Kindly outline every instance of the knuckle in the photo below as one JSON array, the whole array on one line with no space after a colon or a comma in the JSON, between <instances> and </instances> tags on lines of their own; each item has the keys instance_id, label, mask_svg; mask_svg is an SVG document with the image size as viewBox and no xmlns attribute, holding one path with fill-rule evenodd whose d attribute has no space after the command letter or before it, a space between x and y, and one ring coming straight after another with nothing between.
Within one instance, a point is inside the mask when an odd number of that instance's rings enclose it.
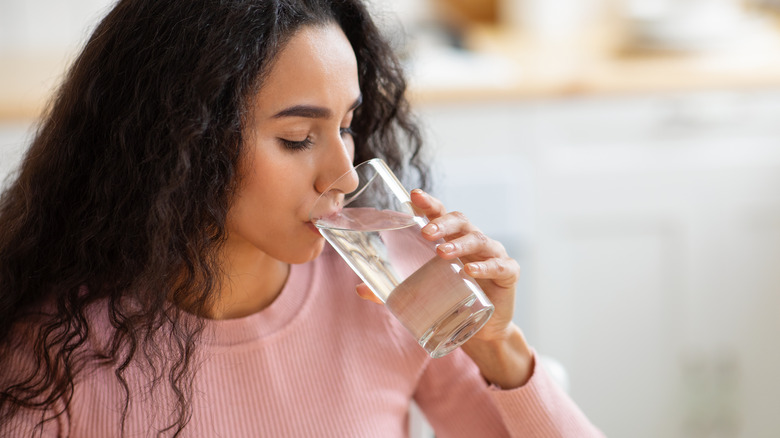
<instances>
[{"instance_id":1,"label":"knuckle","mask_svg":"<svg viewBox=\"0 0 780 438\"><path fill-rule=\"evenodd\" d=\"M466 221L468 220L465 214L459 211L454 211L450 213L453 217L461 221Z\"/></svg>"},{"instance_id":2,"label":"knuckle","mask_svg":"<svg viewBox=\"0 0 780 438\"><path fill-rule=\"evenodd\" d=\"M480 231L474 231L472 234L477 241L482 244L487 244L490 240L487 235Z\"/></svg>"},{"instance_id":3,"label":"knuckle","mask_svg":"<svg viewBox=\"0 0 780 438\"><path fill-rule=\"evenodd\" d=\"M511 269L514 275L518 277L519 277L521 272L521 268L519 264L516 260L512 259L511 260Z\"/></svg>"}]
</instances>

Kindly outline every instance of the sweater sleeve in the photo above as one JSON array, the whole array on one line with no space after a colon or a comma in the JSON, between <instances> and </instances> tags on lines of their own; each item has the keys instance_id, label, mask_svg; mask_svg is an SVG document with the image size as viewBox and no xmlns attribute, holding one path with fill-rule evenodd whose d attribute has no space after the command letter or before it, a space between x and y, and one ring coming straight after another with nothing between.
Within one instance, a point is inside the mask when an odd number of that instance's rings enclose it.
<instances>
[{"instance_id":1,"label":"sweater sleeve","mask_svg":"<svg viewBox=\"0 0 780 438\"><path fill-rule=\"evenodd\" d=\"M604 435L594 427L566 393L558 386L541 366L535 367L532 377L524 386L510 390L503 390L485 382L475 364L462 351L458 350L443 358L430 360L422 375L415 395L415 399L439 438L451 438L481 436L498 437L554 437L600 438Z\"/></svg>"}]
</instances>

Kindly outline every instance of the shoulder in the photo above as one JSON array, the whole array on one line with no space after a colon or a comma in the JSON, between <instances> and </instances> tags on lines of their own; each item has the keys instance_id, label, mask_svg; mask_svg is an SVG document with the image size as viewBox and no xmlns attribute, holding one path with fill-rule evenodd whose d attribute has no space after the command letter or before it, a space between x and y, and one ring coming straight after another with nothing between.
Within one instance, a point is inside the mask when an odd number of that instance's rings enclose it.
<instances>
[{"instance_id":1,"label":"shoulder","mask_svg":"<svg viewBox=\"0 0 780 438\"><path fill-rule=\"evenodd\" d=\"M5 384L8 378L15 379L34 370L40 372L43 366L57 366L51 361L67 359L72 371L76 371L87 360L107 349L113 330L109 320L108 300L101 299L87 305L77 313L68 316L56 305L55 300L48 300L32 311L26 313L13 323L6 338L0 347L0 363L12 372L1 373L0 384Z\"/></svg>"},{"instance_id":2,"label":"shoulder","mask_svg":"<svg viewBox=\"0 0 780 438\"><path fill-rule=\"evenodd\" d=\"M9 334L0 347L0 397L7 399L0 413L3 417L0 423L0 436L67 436L68 419L66 410L65 391L58 390L55 384L63 382L59 359L63 354L62 342L58 342L63 336L63 329L54 325L56 315L46 311L39 310L34 313L30 313L12 325Z\"/></svg>"}]
</instances>

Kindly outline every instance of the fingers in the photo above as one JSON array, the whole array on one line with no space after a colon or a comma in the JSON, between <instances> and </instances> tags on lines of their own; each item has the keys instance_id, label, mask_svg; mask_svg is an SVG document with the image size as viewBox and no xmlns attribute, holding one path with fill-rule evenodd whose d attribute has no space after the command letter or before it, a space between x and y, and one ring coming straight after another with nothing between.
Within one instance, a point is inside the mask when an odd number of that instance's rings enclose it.
<instances>
[{"instance_id":1,"label":"fingers","mask_svg":"<svg viewBox=\"0 0 780 438\"><path fill-rule=\"evenodd\" d=\"M458 257L465 262L464 267L467 274L478 279L491 279L498 285L502 287L511 287L518 281L520 273L519 264L513 259L509 257L504 247L500 243L489 238L480 232L476 231L438 246L437 251L442 257L449 260Z\"/></svg>"},{"instance_id":2,"label":"fingers","mask_svg":"<svg viewBox=\"0 0 780 438\"><path fill-rule=\"evenodd\" d=\"M451 212L430 220L428 224L422 228L422 232L427 239L432 241L440 238L447 239L453 239L471 233L478 233L479 231L468 219L465 215L460 212Z\"/></svg>"},{"instance_id":3,"label":"fingers","mask_svg":"<svg viewBox=\"0 0 780 438\"><path fill-rule=\"evenodd\" d=\"M482 261L467 263L464 266L466 273L476 279L490 279L498 286L507 288L514 287L520 276L520 269L519 265L514 259L508 258L493 258Z\"/></svg>"},{"instance_id":4,"label":"fingers","mask_svg":"<svg viewBox=\"0 0 780 438\"><path fill-rule=\"evenodd\" d=\"M429 223L422 228L423 235L429 240L446 239L446 243L437 246L437 252L444 259L460 258L464 263L466 273L477 279L490 279L498 285L504 287L513 287L519 278L520 270L518 263L508 255L502 244L488 237L472 224L466 216L459 212L447 213L442 202L419 189L414 189L411 194L413 205L428 217Z\"/></svg>"},{"instance_id":5,"label":"fingers","mask_svg":"<svg viewBox=\"0 0 780 438\"><path fill-rule=\"evenodd\" d=\"M448 242L439 246L437 250L444 259L451 259L470 255L483 258L506 257L506 251L500 243L489 238L471 223L469 219L461 212L446 213L442 202L418 189L412 192L415 196L413 200L416 206L429 215L429 223L422 228L422 232L426 239L433 241L444 238Z\"/></svg>"},{"instance_id":6,"label":"fingers","mask_svg":"<svg viewBox=\"0 0 780 438\"><path fill-rule=\"evenodd\" d=\"M451 259L459 257L473 256L487 258L496 257L507 257L506 251L502 244L489 238L479 230L475 230L437 246L437 251L444 259Z\"/></svg>"},{"instance_id":7,"label":"fingers","mask_svg":"<svg viewBox=\"0 0 780 438\"><path fill-rule=\"evenodd\" d=\"M375 302L379 304L383 304L381 301L372 291L365 283L361 283L356 286L356 291L359 296L364 299Z\"/></svg>"},{"instance_id":8,"label":"fingers","mask_svg":"<svg viewBox=\"0 0 780 438\"><path fill-rule=\"evenodd\" d=\"M446 214L446 210L443 205L443 203L420 189L413 189L410 194L413 206L415 207L430 220L434 219Z\"/></svg>"},{"instance_id":9,"label":"fingers","mask_svg":"<svg viewBox=\"0 0 780 438\"><path fill-rule=\"evenodd\" d=\"M466 233L474 228L465 216L459 212L447 213L445 208L442 202L436 198L419 189L413 189L410 195L413 205L419 213L423 214L429 219L430 223L423 228L423 233L431 240Z\"/></svg>"}]
</instances>

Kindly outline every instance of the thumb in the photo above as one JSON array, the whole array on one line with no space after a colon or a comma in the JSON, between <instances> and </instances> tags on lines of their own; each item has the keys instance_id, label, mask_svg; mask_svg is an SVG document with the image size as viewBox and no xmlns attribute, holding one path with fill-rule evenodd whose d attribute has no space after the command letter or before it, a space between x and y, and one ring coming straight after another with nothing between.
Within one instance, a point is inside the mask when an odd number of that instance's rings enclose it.
<instances>
[{"instance_id":1,"label":"thumb","mask_svg":"<svg viewBox=\"0 0 780 438\"><path fill-rule=\"evenodd\" d=\"M356 286L356 291L359 296L364 299L375 302L379 304L383 304L382 302L372 291L365 283L361 283Z\"/></svg>"}]
</instances>

